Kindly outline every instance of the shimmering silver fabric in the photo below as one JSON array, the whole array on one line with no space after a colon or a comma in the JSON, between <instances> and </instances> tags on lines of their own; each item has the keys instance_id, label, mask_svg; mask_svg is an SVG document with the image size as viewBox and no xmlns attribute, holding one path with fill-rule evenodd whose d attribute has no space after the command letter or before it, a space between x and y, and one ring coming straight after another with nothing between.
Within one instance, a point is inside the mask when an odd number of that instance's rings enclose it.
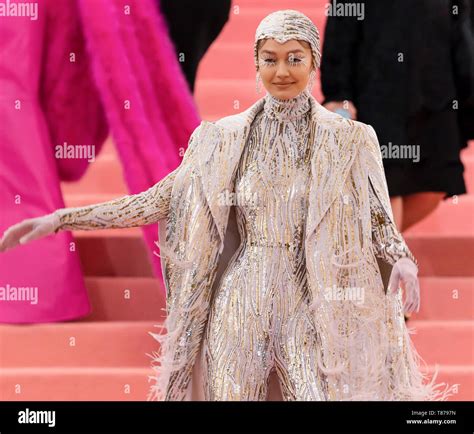
<instances>
[{"instance_id":1,"label":"shimmering silver fabric","mask_svg":"<svg viewBox=\"0 0 474 434\"><path fill-rule=\"evenodd\" d=\"M305 367L313 371L305 377L314 385L298 390L289 379L283 383L283 399L370 400L403 400L446 399L454 389L435 383L436 373L432 378L420 370L421 360L412 344L403 317L401 292L386 295L376 259L371 213L372 208L384 218L386 229L379 231L381 245L396 245L408 255L408 250L393 221L378 140L371 126L343 118L325 109L310 95L310 112L307 132L311 145L310 177L304 234L304 252L309 296L306 300L315 331L311 336L311 351ZM260 355L263 364L245 365L242 359L229 358L240 365L227 365L226 371L234 372L234 380L219 375L221 365L208 358L205 336L218 336L222 345L228 342L225 333L210 333L210 316L218 293L232 305L228 308L239 313L225 319L236 322L221 329L235 332L234 341L248 334L247 323L241 329L243 307L265 306L261 296L250 299L228 298L217 288L231 285L222 277L239 251L236 222L231 211L235 206L222 198L235 191L235 181L256 118L267 101L263 98L243 112L212 122L203 122L190 139L189 159L176 176L166 226L160 224L160 245L166 249L162 259L168 298L168 316L165 323L166 333L152 334L160 343L160 351L152 354L155 371L148 399L182 400L189 399L246 399L261 399L265 392L264 380L272 364L271 349L280 336L296 336L291 334L278 334L278 326L272 329L269 320L258 323L270 330L269 338L240 352L248 361ZM290 311L294 308L304 316L304 304L291 298L286 306ZM273 283L267 274L267 281L254 275L254 284ZM217 377L220 384L218 390L209 386ZM251 332L265 336L265 331L256 327ZM272 291L262 293L267 301L272 299ZM246 377L254 374L257 380L244 381ZM227 354L222 350L214 347L215 354ZM250 324L257 316L251 310ZM291 282L288 273L282 284ZM255 157L264 158L264 153L254 153ZM352 297L354 290L363 297ZM281 140L287 140L283 128ZM390 238L390 231L397 236Z\"/></svg>"},{"instance_id":2,"label":"shimmering silver fabric","mask_svg":"<svg viewBox=\"0 0 474 434\"><path fill-rule=\"evenodd\" d=\"M319 344L309 309L309 294L307 289L303 239L310 175L311 146L308 133L310 104L308 94L304 92L290 101L279 100L266 94L264 109L255 118L237 173L235 188L237 222L241 241L240 247L230 263L214 296L203 344L203 365L205 376L205 400L265 400L267 395L267 383L271 369L276 369L285 400L325 400L324 379L318 376L317 361Z\"/></svg>"},{"instance_id":3,"label":"shimmering silver fabric","mask_svg":"<svg viewBox=\"0 0 474 434\"><path fill-rule=\"evenodd\" d=\"M280 379L283 400L403 400L444 399L451 394L420 371L421 361L411 342L403 317L401 293L385 294L376 258L381 255L391 265L401 255L412 256L393 220L377 137L370 126L343 118L326 110L311 96L283 103L266 96L242 113L213 122L204 122L194 131L181 166L164 180L136 197L130 196L90 207L58 210L63 228L125 227L159 219L161 260L167 293L166 332L151 334L161 344L158 352L151 354L156 372L148 399L182 400L189 399L265 399L267 374L275 367ZM240 233L240 243L233 244L235 225ZM237 222L233 222L231 208L235 209Z\"/></svg>"},{"instance_id":4,"label":"shimmering silver fabric","mask_svg":"<svg viewBox=\"0 0 474 434\"><path fill-rule=\"evenodd\" d=\"M168 213L170 197L176 171L175 170L147 190L138 194L126 196L106 202L82 207L72 208L65 208L54 211L60 218L60 225L56 228L56 232L59 230L87 230L119 228L142 226L156 222L165 217Z\"/></svg>"},{"instance_id":5,"label":"shimmering silver fabric","mask_svg":"<svg viewBox=\"0 0 474 434\"><path fill-rule=\"evenodd\" d=\"M319 68L321 56L320 41L319 31L312 21L304 14L295 10L288 9L274 12L265 17L260 23L256 30L254 46L254 59L256 68L258 69L259 63L257 46L259 41L263 39L275 39L278 43L283 43L293 39L306 41L310 44L312 52L314 69Z\"/></svg>"}]
</instances>

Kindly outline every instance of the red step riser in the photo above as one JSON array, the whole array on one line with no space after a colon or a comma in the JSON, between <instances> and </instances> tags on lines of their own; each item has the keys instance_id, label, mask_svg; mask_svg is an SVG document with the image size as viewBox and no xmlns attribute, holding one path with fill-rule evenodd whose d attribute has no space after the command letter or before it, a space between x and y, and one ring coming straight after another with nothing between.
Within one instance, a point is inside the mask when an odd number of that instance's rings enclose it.
<instances>
[{"instance_id":1,"label":"red step riser","mask_svg":"<svg viewBox=\"0 0 474 434\"><path fill-rule=\"evenodd\" d=\"M86 284L92 306L92 313L81 321L87 322L96 321L153 321L160 324L165 318L165 314L163 310L165 307L165 291L158 279L152 278L95 277L87 277Z\"/></svg>"},{"instance_id":2,"label":"red step riser","mask_svg":"<svg viewBox=\"0 0 474 434\"><path fill-rule=\"evenodd\" d=\"M408 329L415 329L415 333L411 337L417 351L427 364L454 365L474 365L474 354L472 344L474 341L474 321L410 321Z\"/></svg>"},{"instance_id":3,"label":"red step riser","mask_svg":"<svg viewBox=\"0 0 474 434\"><path fill-rule=\"evenodd\" d=\"M154 373L150 368L143 368L89 369L77 368L75 369L9 369L0 371L0 400L9 401L145 401L149 388L152 383L148 383L148 376Z\"/></svg>"},{"instance_id":4,"label":"red step riser","mask_svg":"<svg viewBox=\"0 0 474 434\"><path fill-rule=\"evenodd\" d=\"M165 306L164 291L159 281L153 278L95 277L87 277L86 281L93 308L92 313L82 321L160 321L164 319L162 310ZM412 315L412 320L474 320L474 313L472 308L474 300L474 278L444 278L422 277L420 281L421 293L421 311ZM124 299L123 294L127 287L131 292L131 299Z\"/></svg>"},{"instance_id":5,"label":"red step riser","mask_svg":"<svg viewBox=\"0 0 474 434\"><path fill-rule=\"evenodd\" d=\"M139 276L148 277L152 276L148 254L145 248L140 230L120 229L122 230L109 230L110 235L104 236L104 230L100 234L95 231L82 231L76 233L77 243L85 275L90 276ZM420 266L419 276L474 276L474 255L466 255L466 252L474 252L474 239L472 235L458 238L433 236L420 237L413 235L407 235L405 238ZM157 256L152 260L160 260Z\"/></svg>"},{"instance_id":6,"label":"red step riser","mask_svg":"<svg viewBox=\"0 0 474 434\"><path fill-rule=\"evenodd\" d=\"M99 369L46 370L42 369L28 370L12 369L0 371L0 400L9 401L88 401L92 400L101 401L145 401L150 387L154 383L147 378L155 373L149 369ZM450 397L449 401L472 401L474 397L473 372L471 366L455 370L442 368L436 381L451 384L459 384L458 393Z\"/></svg>"},{"instance_id":7,"label":"red step riser","mask_svg":"<svg viewBox=\"0 0 474 434\"><path fill-rule=\"evenodd\" d=\"M125 366L146 367L150 360L146 355L158 350L159 344L148 332L160 333L161 329L155 322L85 322L79 323L25 326L0 326L0 337L3 352L0 362L0 367L45 367L58 366L105 367L103 366L120 367ZM474 334L474 321L417 321L411 320L408 327L416 331L412 338L418 352L428 364L443 364L469 365L474 363L472 345ZM75 346L69 345L73 337L75 341ZM22 345L18 346L19 341Z\"/></svg>"},{"instance_id":8,"label":"red step riser","mask_svg":"<svg viewBox=\"0 0 474 434\"><path fill-rule=\"evenodd\" d=\"M80 322L76 323L50 324L16 326L0 325L0 342L2 342L2 352L0 358L0 368L29 367L135 367L145 368L150 366L151 358L146 355L159 349L159 343L148 332L159 333L161 328L155 326L155 322L97 322L93 323ZM74 338L74 346L70 345Z\"/></svg>"}]
</instances>

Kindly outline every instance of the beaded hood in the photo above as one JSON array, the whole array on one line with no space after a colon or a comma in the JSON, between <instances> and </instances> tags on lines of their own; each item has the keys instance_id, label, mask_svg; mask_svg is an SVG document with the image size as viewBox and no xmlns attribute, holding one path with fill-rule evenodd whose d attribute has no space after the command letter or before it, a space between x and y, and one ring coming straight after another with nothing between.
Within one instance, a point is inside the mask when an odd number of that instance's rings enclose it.
<instances>
[{"instance_id":1,"label":"beaded hood","mask_svg":"<svg viewBox=\"0 0 474 434\"><path fill-rule=\"evenodd\" d=\"M293 39L306 41L310 44L313 58L313 64L315 68L319 68L321 56L320 49L320 41L319 32L317 28L311 20L307 16L300 12L295 10L281 10L270 14L263 19L257 28L255 36L254 49L254 59L256 68L258 69L258 52L257 47L260 40L269 38L274 39L281 44Z\"/></svg>"}]
</instances>

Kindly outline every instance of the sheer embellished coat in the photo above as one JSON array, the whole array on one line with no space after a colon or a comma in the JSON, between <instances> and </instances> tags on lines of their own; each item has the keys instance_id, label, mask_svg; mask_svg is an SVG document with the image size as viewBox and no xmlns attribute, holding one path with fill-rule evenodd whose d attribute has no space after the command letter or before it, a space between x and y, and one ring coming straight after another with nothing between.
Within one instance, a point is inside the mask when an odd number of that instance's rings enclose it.
<instances>
[{"instance_id":1,"label":"sheer embellished coat","mask_svg":"<svg viewBox=\"0 0 474 434\"><path fill-rule=\"evenodd\" d=\"M430 383L421 369L422 360L413 346L403 317L401 289L393 293L387 290L387 278L394 263L402 256L413 257L394 224L377 136L371 126L344 118L325 109L311 96L311 118L309 132L312 144L311 177L304 243L313 317L320 346L317 369L326 377L329 400L420 400L445 399L432 378ZM253 120L263 105L263 97L242 113L226 117L214 122L203 121L192 134L187 151L180 166L161 182L160 195L167 204L156 217L159 221L159 245L167 299L167 319L161 332L151 333L161 344L159 350L151 355L156 373L148 396L148 400L203 400L199 354L213 293L225 268L240 242L233 207L224 200L226 193L233 191L236 170ZM335 289L363 288L363 301L326 296Z\"/></svg>"}]
</instances>

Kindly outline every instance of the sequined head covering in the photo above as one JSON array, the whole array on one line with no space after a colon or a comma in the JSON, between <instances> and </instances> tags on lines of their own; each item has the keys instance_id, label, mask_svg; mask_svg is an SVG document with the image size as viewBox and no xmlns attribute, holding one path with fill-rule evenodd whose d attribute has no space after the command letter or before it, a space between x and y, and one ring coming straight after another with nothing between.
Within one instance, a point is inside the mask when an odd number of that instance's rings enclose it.
<instances>
[{"instance_id":1,"label":"sequined head covering","mask_svg":"<svg viewBox=\"0 0 474 434\"><path fill-rule=\"evenodd\" d=\"M284 43L289 40L303 40L309 43L311 47L314 67L319 69L321 56L320 51L320 42L319 31L313 22L305 15L299 11L287 9L274 12L266 16L260 23L256 30L254 46L254 55L255 65L258 71L258 42L263 39L269 38L274 39L280 43Z\"/></svg>"}]
</instances>

